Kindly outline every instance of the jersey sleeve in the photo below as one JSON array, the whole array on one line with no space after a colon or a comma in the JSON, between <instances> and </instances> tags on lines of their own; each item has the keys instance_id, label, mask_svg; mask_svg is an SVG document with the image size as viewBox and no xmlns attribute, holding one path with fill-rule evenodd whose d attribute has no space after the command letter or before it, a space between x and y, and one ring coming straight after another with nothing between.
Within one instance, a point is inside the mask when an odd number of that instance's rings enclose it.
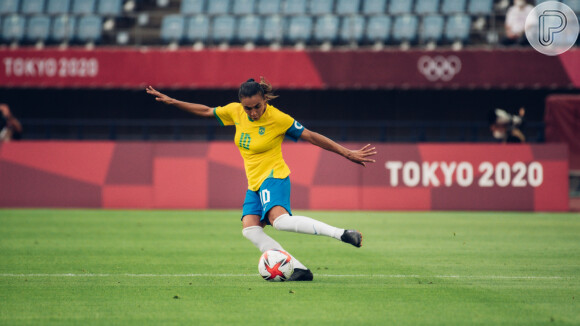
<instances>
[{"instance_id":1,"label":"jersey sleeve","mask_svg":"<svg viewBox=\"0 0 580 326\"><path fill-rule=\"evenodd\" d=\"M237 103L230 103L229 105L216 107L213 110L214 115L218 121L222 126L234 125L234 121L233 117L234 115L234 108L236 107Z\"/></svg>"}]
</instances>

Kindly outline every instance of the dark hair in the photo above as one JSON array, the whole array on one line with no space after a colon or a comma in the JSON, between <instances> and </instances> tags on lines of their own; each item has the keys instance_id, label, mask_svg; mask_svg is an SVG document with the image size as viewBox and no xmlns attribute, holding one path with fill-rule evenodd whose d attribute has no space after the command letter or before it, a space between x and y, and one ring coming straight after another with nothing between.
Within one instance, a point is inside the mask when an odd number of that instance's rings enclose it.
<instances>
[{"instance_id":1,"label":"dark hair","mask_svg":"<svg viewBox=\"0 0 580 326\"><path fill-rule=\"evenodd\" d=\"M260 77L260 83L256 82L253 78L248 79L247 81L241 84L238 95L239 99L251 97L257 94L261 94L263 98L268 101L278 97L278 96L273 94L273 90L271 85L263 78L265 77Z\"/></svg>"}]
</instances>

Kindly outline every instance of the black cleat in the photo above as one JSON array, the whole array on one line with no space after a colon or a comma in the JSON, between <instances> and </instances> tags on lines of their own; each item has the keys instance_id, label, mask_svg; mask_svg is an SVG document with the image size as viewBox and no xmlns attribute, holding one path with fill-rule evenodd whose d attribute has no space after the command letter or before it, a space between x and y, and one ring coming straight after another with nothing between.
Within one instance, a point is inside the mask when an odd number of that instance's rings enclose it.
<instances>
[{"instance_id":1,"label":"black cleat","mask_svg":"<svg viewBox=\"0 0 580 326\"><path fill-rule=\"evenodd\" d=\"M312 272L308 269L305 269L295 268L292 275L286 280L289 281L311 281L313 280L313 276Z\"/></svg>"},{"instance_id":2,"label":"black cleat","mask_svg":"<svg viewBox=\"0 0 580 326\"><path fill-rule=\"evenodd\" d=\"M345 230L342 236L341 237L341 241L351 244L356 247L361 247L363 238L361 233L359 231L355 230Z\"/></svg>"}]
</instances>

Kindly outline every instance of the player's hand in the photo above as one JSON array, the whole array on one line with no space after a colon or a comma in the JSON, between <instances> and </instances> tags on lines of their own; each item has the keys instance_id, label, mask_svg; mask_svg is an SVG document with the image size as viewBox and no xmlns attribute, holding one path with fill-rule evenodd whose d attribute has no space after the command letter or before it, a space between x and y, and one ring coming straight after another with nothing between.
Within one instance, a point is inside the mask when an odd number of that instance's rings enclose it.
<instances>
[{"instance_id":1,"label":"player's hand","mask_svg":"<svg viewBox=\"0 0 580 326\"><path fill-rule=\"evenodd\" d=\"M369 147L372 145L368 144L358 150L350 150L348 154L347 153L346 158L353 162L361 165L366 166L366 163L373 163L376 161L367 157L371 156L377 154L376 149L375 147Z\"/></svg>"},{"instance_id":2,"label":"player's hand","mask_svg":"<svg viewBox=\"0 0 580 326\"><path fill-rule=\"evenodd\" d=\"M172 104L174 101L174 99L156 90L151 86L146 87L146 91L147 93L152 95L155 96L156 101L161 102L165 104Z\"/></svg>"}]
</instances>

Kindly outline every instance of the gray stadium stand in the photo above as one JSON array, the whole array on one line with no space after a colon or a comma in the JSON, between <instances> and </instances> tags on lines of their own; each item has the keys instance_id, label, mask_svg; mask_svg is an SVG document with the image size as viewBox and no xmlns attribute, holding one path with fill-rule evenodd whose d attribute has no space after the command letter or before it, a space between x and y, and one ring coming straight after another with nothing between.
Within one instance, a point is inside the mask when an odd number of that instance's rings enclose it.
<instances>
[{"instance_id":1,"label":"gray stadium stand","mask_svg":"<svg viewBox=\"0 0 580 326\"><path fill-rule=\"evenodd\" d=\"M4 15L11 14L19 12L20 1L18 0L4 0L0 1L0 15Z\"/></svg>"},{"instance_id":2,"label":"gray stadium stand","mask_svg":"<svg viewBox=\"0 0 580 326\"><path fill-rule=\"evenodd\" d=\"M445 38L449 41L459 41L466 42L469 38L470 31L471 25L471 17L465 14L456 14L448 17L445 27Z\"/></svg>"},{"instance_id":3,"label":"gray stadium stand","mask_svg":"<svg viewBox=\"0 0 580 326\"><path fill-rule=\"evenodd\" d=\"M367 23L366 30L366 38L369 42L378 43L382 43L387 42L390 38L392 21L391 17L384 15L374 15L369 18Z\"/></svg>"},{"instance_id":4,"label":"gray stadium stand","mask_svg":"<svg viewBox=\"0 0 580 326\"><path fill-rule=\"evenodd\" d=\"M380 15L385 14L387 5L387 0L364 0L363 4L362 13L365 15Z\"/></svg>"},{"instance_id":5,"label":"gray stadium stand","mask_svg":"<svg viewBox=\"0 0 580 326\"><path fill-rule=\"evenodd\" d=\"M74 38L75 32L76 23L76 19L72 16L66 15L61 15L54 18L52 22L52 27L50 31L50 40L54 42L61 43L67 43Z\"/></svg>"},{"instance_id":6,"label":"gray stadium stand","mask_svg":"<svg viewBox=\"0 0 580 326\"><path fill-rule=\"evenodd\" d=\"M27 15L42 14L44 11L45 1L43 0L23 0L22 4L21 13Z\"/></svg>"},{"instance_id":7,"label":"gray stadium stand","mask_svg":"<svg viewBox=\"0 0 580 326\"><path fill-rule=\"evenodd\" d=\"M339 20L338 16L329 14L317 18L314 27L314 40L318 42L334 42L338 39L339 24Z\"/></svg>"},{"instance_id":8,"label":"gray stadium stand","mask_svg":"<svg viewBox=\"0 0 580 326\"><path fill-rule=\"evenodd\" d=\"M72 9L72 14L79 15L89 15L94 13L95 12L96 0L73 0Z\"/></svg>"},{"instance_id":9,"label":"gray stadium stand","mask_svg":"<svg viewBox=\"0 0 580 326\"><path fill-rule=\"evenodd\" d=\"M350 15L343 18L339 34L339 40L346 43L346 42L359 44L363 42L364 35L365 29L365 20L363 16L357 15Z\"/></svg>"},{"instance_id":10,"label":"gray stadium stand","mask_svg":"<svg viewBox=\"0 0 580 326\"><path fill-rule=\"evenodd\" d=\"M257 7L257 13L261 15L276 15L280 13L281 9L281 0L258 0Z\"/></svg>"},{"instance_id":11,"label":"gray stadium stand","mask_svg":"<svg viewBox=\"0 0 580 326\"><path fill-rule=\"evenodd\" d=\"M315 15L327 15L333 13L334 0L318 0L314 1L310 1L310 14Z\"/></svg>"},{"instance_id":12,"label":"gray stadium stand","mask_svg":"<svg viewBox=\"0 0 580 326\"><path fill-rule=\"evenodd\" d=\"M468 6L468 8L467 12L471 15L479 16L486 15L491 15L493 11L493 0L471 0Z\"/></svg>"},{"instance_id":13,"label":"gray stadium stand","mask_svg":"<svg viewBox=\"0 0 580 326\"><path fill-rule=\"evenodd\" d=\"M121 14L122 10L122 4L121 0L99 0L97 9L97 13L103 16L117 16Z\"/></svg>"},{"instance_id":14,"label":"gray stadium stand","mask_svg":"<svg viewBox=\"0 0 580 326\"><path fill-rule=\"evenodd\" d=\"M39 42L43 43L47 41L49 37L51 19L47 16L41 15L37 15L29 18L26 25L26 30L25 39L30 42Z\"/></svg>"},{"instance_id":15,"label":"gray stadium stand","mask_svg":"<svg viewBox=\"0 0 580 326\"><path fill-rule=\"evenodd\" d=\"M396 17L393 25L393 31L392 35L393 39L397 42L414 42L417 38L419 21L417 16L409 14L405 14Z\"/></svg>"},{"instance_id":16,"label":"gray stadium stand","mask_svg":"<svg viewBox=\"0 0 580 326\"><path fill-rule=\"evenodd\" d=\"M239 18L238 22L237 33L237 40L243 43L250 43L254 44L259 41L262 27L262 20L259 16L251 15L247 15Z\"/></svg>"},{"instance_id":17,"label":"gray stadium stand","mask_svg":"<svg viewBox=\"0 0 580 326\"><path fill-rule=\"evenodd\" d=\"M464 13L466 8L466 1L468 0L443 0L443 2L441 8L441 13L445 15L447 15L459 13Z\"/></svg>"},{"instance_id":18,"label":"gray stadium stand","mask_svg":"<svg viewBox=\"0 0 580 326\"><path fill-rule=\"evenodd\" d=\"M81 16L78 21L78 26L76 35L76 39L81 42L86 43L95 43L100 41L102 34L102 17L97 15Z\"/></svg>"},{"instance_id":19,"label":"gray stadium stand","mask_svg":"<svg viewBox=\"0 0 580 326\"><path fill-rule=\"evenodd\" d=\"M52 15L56 15L65 14L69 12L70 10L70 0L48 0L47 8L46 10L47 14Z\"/></svg>"},{"instance_id":20,"label":"gray stadium stand","mask_svg":"<svg viewBox=\"0 0 580 326\"><path fill-rule=\"evenodd\" d=\"M306 8L307 4L306 0L285 0L284 3L283 10L283 14L288 15L302 15L306 13Z\"/></svg>"},{"instance_id":21,"label":"gray stadium stand","mask_svg":"<svg viewBox=\"0 0 580 326\"><path fill-rule=\"evenodd\" d=\"M354 15L359 13L360 4L360 0L338 0L338 1L336 5L336 14L341 15Z\"/></svg>"},{"instance_id":22,"label":"gray stadium stand","mask_svg":"<svg viewBox=\"0 0 580 326\"><path fill-rule=\"evenodd\" d=\"M177 44L181 42L183 38L184 34L185 26L185 20L184 16L176 14L168 15L162 18L160 35L163 42L171 44Z\"/></svg>"},{"instance_id":23,"label":"gray stadium stand","mask_svg":"<svg viewBox=\"0 0 580 326\"><path fill-rule=\"evenodd\" d=\"M203 0L182 0L180 6L180 13L184 15L198 15L203 13L204 11L205 1Z\"/></svg>"},{"instance_id":24,"label":"gray stadium stand","mask_svg":"<svg viewBox=\"0 0 580 326\"><path fill-rule=\"evenodd\" d=\"M254 0L232 0L234 1L233 6L232 13L236 15L251 15L255 13L255 9L256 1Z\"/></svg>"},{"instance_id":25,"label":"gray stadium stand","mask_svg":"<svg viewBox=\"0 0 580 326\"><path fill-rule=\"evenodd\" d=\"M3 18L1 34L4 41L11 42L21 42L24 36L25 30L25 18L22 16L16 14L12 14Z\"/></svg>"},{"instance_id":26,"label":"gray stadium stand","mask_svg":"<svg viewBox=\"0 0 580 326\"><path fill-rule=\"evenodd\" d=\"M445 21L444 17L440 15L435 14L429 15L424 16L422 22L422 26L420 30L420 39L425 42L434 42L436 43L442 40Z\"/></svg>"},{"instance_id":27,"label":"gray stadium stand","mask_svg":"<svg viewBox=\"0 0 580 326\"><path fill-rule=\"evenodd\" d=\"M285 29L285 20L281 16L277 15L271 16L266 16L264 20L264 27L262 33L262 40L269 44L278 44L282 43L284 39Z\"/></svg>"},{"instance_id":28,"label":"gray stadium stand","mask_svg":"<svg viewBox=\"0 0 580 326\"><path fill-rule=\"evenodd\" d=\"M204 15L196 15L198 16L189 17L187 20L187 25L186 29L185 36L186 41L194 43L197 42L205 43L209 40L209 35L210 21L208 17Z\"/></svg>"},{"instance_id":29,"label":"gray stadium stand","mask_svg":"<svg viewBox=\"0 0 580 326\"><path fill-rule=\"evenodd\" d=\"M391 0L389 6L388 13L392 15L396 15L407 14L412 12L413 0Z\"/></svg>"},{"instance_id":30,"label":"gray stadium stand","mask_svg":"<svg viewBox=\"0 0 580 326\"><path fill-rule=\"evenodd\" d=\"M234 41L236 25L236 20L233 16L227 15L222 15L214 18L211 30L210 37L213 42L222 43L231 43Z\"/></svg>"},{"instance_id":31,"label":"gray stadium stand","mask_svg":"<svg viewBox=\"0 0 580 326\"><path fill-rule=\"evenodd\" d=\"M230 7L230 0L210 0L209 2L208 0L207 14L212 15L224 15L229 13Z\"/></svg>"},{"instance_id":32,"label":"gray stadium stand","mask_svg":"<svg viewBox=\"0 0 580 326\"><path fill-rule=\"evenodd\" d=\"M435 14L439 12L439 8L440 2L439 0L417 0L415 7L415 13L419 15Z\"/></svg>"},{"instance_id":33,"label":"gray stadium stand","mask_svg":"<svg viewBox=\"0 0 580 326\"><path fill-rule=\"evenodd\" d=\"M289 24L286 37L287 37L288 41L295 44L301 42L307 42L311 39L312 35L312 26L313 24L311 16L300 15L302 16L293 16L289 18Z\"/></svg>"}]
</instances>

